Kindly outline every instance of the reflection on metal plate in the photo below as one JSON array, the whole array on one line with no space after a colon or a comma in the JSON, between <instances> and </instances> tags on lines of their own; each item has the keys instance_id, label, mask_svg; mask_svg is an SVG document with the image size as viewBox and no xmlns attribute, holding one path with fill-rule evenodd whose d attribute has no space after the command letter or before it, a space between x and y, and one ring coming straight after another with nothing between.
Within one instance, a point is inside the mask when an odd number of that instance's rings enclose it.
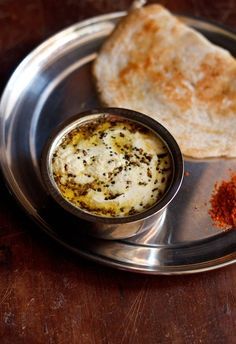
<instances>
[{"instance_id":1,"label":"reflection on metal plate","mask_svg":"<svg viewBox=\"0 0 236 344\"><path fill-rule=\"evenodd\" d=\"M117 22L126 13L122 12L94 18L75 25L50 38L30 54L19 66L8 83L2 98L0 108L0 121L1 167L9 186L19 202L38 224L52 237L74 252L95 261L125 270L156 274L175 274L197 272L212 269L236 262L236 231L222 232L213 226L208 214L209 199L216 181L228 177L230 168L236 170L236 159L216 159L199 161L185 160L185 170L189 172L189 176L185 177L181 190L167 211L164 221L148 232L128 240L120 241L107 241L86 237L86 223L77 219L67 213L51 200L42 184L39 167L42 149L52 130L65 119L79 112L100 105L98 100L91 73L91 66L102 43L112 30ZM200 31L213 42L226 48L236 55L236 35L218 26L191 18L181 17L184 22Z\"/></svg>"}]
</instances>

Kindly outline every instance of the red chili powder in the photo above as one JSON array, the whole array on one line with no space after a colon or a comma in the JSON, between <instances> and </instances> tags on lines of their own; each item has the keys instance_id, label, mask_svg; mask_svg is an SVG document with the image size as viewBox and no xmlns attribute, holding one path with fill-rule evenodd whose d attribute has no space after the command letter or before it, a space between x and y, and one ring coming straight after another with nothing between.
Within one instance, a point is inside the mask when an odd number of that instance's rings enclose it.
<instances>
[{"instance_id":1,"label":"red chili powder","mask_svg":"<svg viewBox=\"0 0 236 344\"><path fill-rule=\"evenodd\" d=\"M223 181L220 183L216 183L214 189L212 196L210 200L211 206L209 213L215 225L225 230L231 229L235 227L236 229L236 174L232 174L230 181Z\"/></svg>"}]
</instances>

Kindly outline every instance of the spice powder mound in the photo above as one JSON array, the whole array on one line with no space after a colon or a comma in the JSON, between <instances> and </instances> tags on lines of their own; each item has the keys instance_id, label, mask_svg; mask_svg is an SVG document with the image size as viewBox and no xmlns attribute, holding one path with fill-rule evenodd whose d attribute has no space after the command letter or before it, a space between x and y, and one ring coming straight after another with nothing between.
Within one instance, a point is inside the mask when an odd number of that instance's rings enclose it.
<instances>
[{"instance_id":1,"label":"spice powder mound","mask_svg":"<svg viewBox=\"0 0 236 344\"><path fill-rule=\"evenodd\" d=\"M231 229L236 228L236 174L232 174L230 181L223 181L220 183L216 183L210 202L211 204L211 209L208 211L215 225L223 230L227 230Z\"/></svg>"}]
</instances>

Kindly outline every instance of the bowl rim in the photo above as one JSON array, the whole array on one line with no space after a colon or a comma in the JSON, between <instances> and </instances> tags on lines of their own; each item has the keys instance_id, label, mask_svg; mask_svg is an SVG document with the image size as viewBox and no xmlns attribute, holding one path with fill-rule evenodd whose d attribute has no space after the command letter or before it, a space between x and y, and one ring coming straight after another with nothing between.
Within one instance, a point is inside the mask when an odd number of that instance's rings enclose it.
<instances>
[{"instance_id":1,"label":"bowl rim","mask_svg":"<svg viewBox=\"0 0 236 344\"><path fill-rule=\"evenodd\" d=\"M84 111L73 116L60 123L52 132L44 146L40 161L40 169L43 183L47 192L60 206L74 215L87 221L108 224L120 224L134 222L147 219L164 209L173 199L176 195L182 183L184 171L184 165L182 153L175 139L164 126L152 118L140 112L131 109L112 107L100 107ZM53 151L61 139L65 135L76 127L78 122L84 123L87 119L88 121L103 116L110 116L113 115L138 123L152 131L156 135L160 137L167 147L172 159L172 179L167 190L163 195L161 199L148 209L132 215L116 217L108 217L96 215L83 210L64 198L57 187L51 172L50 164L50 160Z\"/></svg>"}]
</instances>

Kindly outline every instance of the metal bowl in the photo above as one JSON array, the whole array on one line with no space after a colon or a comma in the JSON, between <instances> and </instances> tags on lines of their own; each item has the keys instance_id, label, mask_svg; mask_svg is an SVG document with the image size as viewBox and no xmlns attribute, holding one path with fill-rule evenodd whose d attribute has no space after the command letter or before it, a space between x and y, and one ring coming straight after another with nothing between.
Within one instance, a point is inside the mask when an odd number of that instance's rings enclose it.
<instances>
[{"instance_id":1,"label":"metal bowl","mask_svg":"<svg viewBox=\"0 0 236 344\"><path fill-rule=\"evenodd\" d=\"M172 136L162 125L151 118L141 113L132 110L117 108L100 108L78 114L63 123L57 128L49 139L43 151L41 162L41 173L46 189L57 203L72 214L89 222L89 226L86 226L86 231L91 235L106 239L122 239L131 237L150 229L151 227L155 226L160 228L165 216L167 206L173 199L177 193L181 185L183 176L183 161L181 152L178 145ZM172 159L172 177L168 188L160 200L147 210L136 214L123 217L105 217L96 215L83 210L70 202L63 197L53 177L52 165L51 163L53 153L63 138L72 130L81 125L97 119L101 116L112 116L122 119L127 119L145 127L155 133L166 145Z\"/></svg>"}]
</instances>

